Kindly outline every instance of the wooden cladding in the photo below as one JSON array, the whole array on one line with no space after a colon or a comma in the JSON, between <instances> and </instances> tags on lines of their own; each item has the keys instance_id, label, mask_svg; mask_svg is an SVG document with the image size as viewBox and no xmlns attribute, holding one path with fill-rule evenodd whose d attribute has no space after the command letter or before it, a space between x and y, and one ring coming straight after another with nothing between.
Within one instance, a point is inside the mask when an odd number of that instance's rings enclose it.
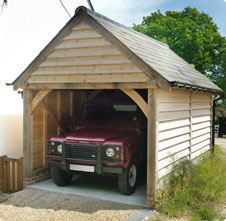
<instances>
[{"instance_id":1,"label":"wooden cladding","mask_svg":"<svg viewBox=\"0 0 226 221\"><path fill-rule=\"evenodd\" d=\"M115 82L123 83L127 83L128 81L132 83L141 82L147 82L147 80L150 82L147 76L143 74L135 73L120 73L122 74L116 73L118 74L98 74L94 75L86 74L77 74L79 75L68 74L52 75L52 74L36 76L36 75L31 76L29 82L31 84L43 84L47 83L52 84L60 84L75 83L79 85L78 83L117 83ZM105 89L103 86L101 88Z\"/></svg>"},{"instance_id":2,"label":"wooden cladding","mask_svg":"<svg viewBox=\"0 0 226 221\"><path fill-rule=\"evenodd\" d=\"M76 57L65 57L58 59L60 58L48 58L38 67L60 67L65 66L63 67L78 65L78 66L97 65L110 65L119 64L117 65L124 64L130 64L131 62L127 59L122 56L123 55L107 56L102 55L100 56L96 56Z\"/></svg>"},{"instance_id":3,"label":"wooden cladding","mask_svg":"<svg viewBox=\"0 0 226 221\"><path fill-rule=\"evenodd\" d=\"M23 158L17 159L13 159L6 157L8 156L3 156L1 157L0 158L0 191L7 193L12 193L23 189Z\"/></svg>"},{"instance_id":4,"label":"wooden cladding","mask_svg":"<svg viewBox=\"0 0 226 221\"><path fill-rule=\"evenodd\" d=\"M46 167L46 141L52 137L61 134L65 132L70 132L71 130L69 121L71 120L70 118L73 114L74 92L70 90L53 90L39 103L34 110L32 114L32 118L33 126L32 133L33 157L33 169L38 169Z\"/></svg>"},{"instance_id":5,"label":"wooden cladding","mask_svg":"<svg viewBox=\"0 0 226 221\"><path fill-rule=\"evenodd\" d=\"M102 83L139 82L149 82L150 78L127 58L106 39L96 32L93 28L83 21L73 29L69 35L65 37L62 41L46 58L36 69L31 75L28 80L28 84L47 83L97 83L104 82Z\"/></svg>"},{"instance_id":6,"label":"wooden cladding","mask_svg":"<svg viewBox=\"0 0 226 221\"><path fill-rule=\"evenodd\" d=\"M158 174L159 178L163 177L171 172L175 165L182 160L187 159L192 160L200 155L210 149L211 127L211 116L212 106L211 104L212 98L210 93L197 92L180 89L175 89L170 93L159 89L159 104L158 108L159 112L158 141Z\"/></svg>"}]
</instances>

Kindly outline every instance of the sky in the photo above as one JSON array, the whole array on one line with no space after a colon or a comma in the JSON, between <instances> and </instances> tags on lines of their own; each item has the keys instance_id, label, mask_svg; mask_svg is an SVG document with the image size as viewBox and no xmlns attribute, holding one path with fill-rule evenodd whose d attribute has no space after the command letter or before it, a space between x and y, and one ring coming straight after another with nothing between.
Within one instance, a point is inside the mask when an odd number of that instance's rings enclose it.
<instances>
[{"instance_id":1,"label":"sky","mask_svg":"<svg viewBox=\"0 0 226 221\"><path fill-rule=\"evenodd\" d=\"M6 82L12 82L31 62L38 54L66 23L70 18L63 8L58 0L8 0L8 4L0 15L0 99L1 103L0 108L0 115L5 114L22 114L22 100L20 95L10 87L5 86ZM140 23L143 17L159 9L163 12L167 10L181 10L187 6L195 7L213 17L214 21L218 26L221 34L226 36L226 0L138 0L92 0L95 11L123 24L129 26ZM76 8L81 5L88 6L85 0L62 0L62 1L72 16ZM0 0L1 5L3 0Z\"/></svg>"}]
</instances>

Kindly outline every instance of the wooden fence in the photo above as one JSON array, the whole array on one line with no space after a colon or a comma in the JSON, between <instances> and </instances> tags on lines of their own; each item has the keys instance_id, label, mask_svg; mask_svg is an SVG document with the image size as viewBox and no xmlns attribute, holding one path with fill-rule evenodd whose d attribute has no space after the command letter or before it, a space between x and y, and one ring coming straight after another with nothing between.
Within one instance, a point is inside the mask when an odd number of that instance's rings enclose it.
<instances>
[{"instance_id":1,"label":"wooden fence","mask_svg":"<svg viewBox=\"0 0 226 221\"><path fill-rule=\"evenodd\" d=\"M23 158L17 159L8 158L7 156L3 156L1 157L0 158L0 191L7 193L10 193L18 191L23 189Z\"/></svg>"}]
</instances>

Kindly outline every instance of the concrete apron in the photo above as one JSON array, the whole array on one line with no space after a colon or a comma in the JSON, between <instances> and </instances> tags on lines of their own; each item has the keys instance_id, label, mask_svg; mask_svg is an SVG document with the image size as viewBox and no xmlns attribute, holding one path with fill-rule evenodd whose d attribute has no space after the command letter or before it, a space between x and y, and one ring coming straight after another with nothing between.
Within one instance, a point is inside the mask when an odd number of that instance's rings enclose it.
<instances>
[{"instance_id":1,"label":"concrete apron","mask_svg":"<svg viewBox=\"0 0 226 221\"><path fill-rule=\"evenodd\" d=\"M36 183L30 186L30 187L44 190L48 191L57 192L76 195L81 196L91 197L103 200L132 205L140 206L142 207L146 207L146 184L139 184L135 193L129 196L126 196L120 193L117 186L117 179L111 177L91 176L86 176L75 176L71 184L67 186L63 187L59 187L54 184L50 179Z\"/></svg>"}]
</instances>

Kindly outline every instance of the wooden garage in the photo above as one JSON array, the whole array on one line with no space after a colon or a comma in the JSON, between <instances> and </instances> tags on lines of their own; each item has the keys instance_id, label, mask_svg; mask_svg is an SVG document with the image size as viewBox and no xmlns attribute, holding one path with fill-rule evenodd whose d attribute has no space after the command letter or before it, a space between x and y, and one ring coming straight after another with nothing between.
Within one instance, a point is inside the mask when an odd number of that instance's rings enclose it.
<instances>
[{"instance_id":1,"label":"wooden garage","mask_svg":"<svg viewBox=\"0 0 226 221\"><path fill-rule=\"evenodd\" d=\"M172 51L164 44L126 27L84 7L79 7L71 19L16 80L12 84L15 90L23 89L24 109L24 175L26 184L47 177L46 142L52 135L67 133L70 129L68 121L73 120L69 117L79 118L83 103L96 95L101 90L120 90L132 99L139 107L147 118L147 203L150 207L154 201L158 182L169 174L176 163L186 159L192 160L211 149L212 95L223 91ZM146 91L147 99L142 97L138 90Z\"/></svg>"}]
</instances>

